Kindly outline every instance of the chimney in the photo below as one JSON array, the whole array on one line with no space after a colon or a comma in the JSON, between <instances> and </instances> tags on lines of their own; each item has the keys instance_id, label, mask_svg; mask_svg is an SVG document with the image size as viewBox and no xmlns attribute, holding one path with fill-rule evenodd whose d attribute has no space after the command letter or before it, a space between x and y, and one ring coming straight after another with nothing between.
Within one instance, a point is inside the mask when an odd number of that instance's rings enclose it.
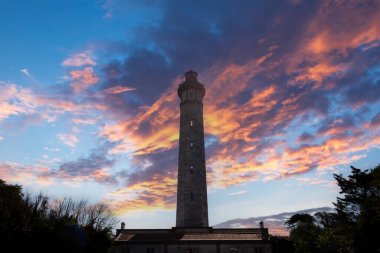
<instances>
[{"instance_id":1,"label":"chimney","mask_svg":"<svg viewBox=\"0 0 380 253\"><path fill-rule=\"evenodd\" d=\"M124 230L125 228L125 223L123 222L121 222L121 229Z\"/></svg>"},{"instance_id":2,"label":"chimney","mask_svg":"<svg viewBox=\"0 0 380 253\"><path fill-rule=\"evenodd\" d=\"M264 222L262 221L260 221L260 229L262 238L264 241L268 240L269 236L268 229L265 229L264 226Z\"/></svg>"}]
</instances>

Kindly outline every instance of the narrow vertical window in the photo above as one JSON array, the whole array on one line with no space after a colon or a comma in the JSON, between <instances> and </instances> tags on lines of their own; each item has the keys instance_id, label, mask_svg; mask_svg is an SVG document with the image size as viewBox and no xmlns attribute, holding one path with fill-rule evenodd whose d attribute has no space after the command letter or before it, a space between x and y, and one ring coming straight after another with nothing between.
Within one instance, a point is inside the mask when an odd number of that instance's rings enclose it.
<instances>
[{"instance_id":1,"label":"narrow vertical window","mask_svg":"<svg viewBox=\"0 0 380 253\"><path fill-rule=\"evenodd\" d=\"M190 142L190 147L193 148L194 146L194 142Z\"/></svg>"},{"instance_id":2,"label":"narrow vertical window","mask_svg":"<svg viewBox=\"0 0 380 253\"><path fill-rule=\"evenodd\" d=\"M191 196L190 197L192 202L193 200L193 192L191 192Z\"/></svg>"},{"instance_id":3,"label":"narrow vertical window","mask_svg":"<svg viewBox=\"0 0 380 253\"><path fill-rule=\"evenodd\" d=\"M190 167L190 173L193 174L193 172L194 166L192 164Z\"/></svg>"},{"instance_id":4,"label":"narrow vertical window","mask_svg":"<svg viewBox=\"0 0 380 253\"><path fill-rule=\"evenodd\" d=\"M200 91L198 89L196 92L196 98L198 101L202 101L202 95Z\"/></svg>"},{"instance_id":5,"label":"narrow vertical window","mask_svg":"<svg viewBox=\"0 0 380 253\"><path fill-rule=\"evenodd\" d=\"M195 96L195 91L193 90L189 90L188 93L188 99L190 100L194 100Z\"/></svg>"},{"instance_id":6,"label":"narrow vertical window","mask_svg":"<svg viewBox=\"0 0 380 253\"><path fill-rule=\"evenodd\" d=\"M193 120L190 120L190 125L192 128L194 124Z\"/></svg>"}]
</instances>

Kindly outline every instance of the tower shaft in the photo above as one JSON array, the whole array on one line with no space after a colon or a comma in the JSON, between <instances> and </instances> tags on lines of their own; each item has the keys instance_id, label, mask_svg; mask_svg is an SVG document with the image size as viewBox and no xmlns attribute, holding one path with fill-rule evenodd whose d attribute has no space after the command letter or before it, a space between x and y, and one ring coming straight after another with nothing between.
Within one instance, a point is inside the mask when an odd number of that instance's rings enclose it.
<instances>
[{"instance_id":1,"label":"tower shaft","mask_svg":"<svg viewBox=\"0 0 380 253\"><path fill-rule=\"evenodd\" d=\"M204 143L203 106L202 100L205 94L205 90L203 85L197 81L197 73L193 71L189 71L185 73L185 82L179 85L178 94L181 100L180 109L180 125L179 148L178 171L177 202L177 206L176 227L208 227L207 185L206 180L205 150Z\"/></svg>"}]
</instances>

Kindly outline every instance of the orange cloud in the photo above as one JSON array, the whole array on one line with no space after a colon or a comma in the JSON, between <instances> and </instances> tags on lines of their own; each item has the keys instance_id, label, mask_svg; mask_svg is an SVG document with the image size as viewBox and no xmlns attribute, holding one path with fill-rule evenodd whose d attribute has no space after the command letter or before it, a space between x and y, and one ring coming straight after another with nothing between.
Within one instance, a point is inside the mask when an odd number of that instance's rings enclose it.
<instances>
[{"instance_id":1,"label":"orange cloud","mask_svg":"<svg viewBox=\"0 0 380 253\"><path fill-rule=\"evenodd\" d=\"M175 177L168 177L157 175L150 181L138 183L121 188L105 196L105 200L110 204L115 213L119 214L144 209L144 210L151 209L172 209L175 207L176 199L175 201L177 181Z\"/></svg>"},{"instance_id":2,"label":"orange cloud","mask_svg":"<svg viewBox=\"0 0 380 253\"><path fill-rule=\"evenodd\" d=\"M92 67L86 67L82 70L74 70L69 72L70 75L72 80L72 84L71 85L75 93L79 93L85 90L92 85L96 84L98 82L99 78L95 76L94 71Z\"/></svg>"},{"instance_id":3,"label":"orange cloud","mask_svg":"<svg viewBox=\"0 0 380 253\"><path fill-rule=\"evenodd\" d=\"M15 163L0 163L0 178L4 180L8 183L27 185L31 184L46 185L50 185L54 183L54 179L48 175L49 173L49 169L45 167L41 166L28 166L22 165Z\"/></svg>"},{"instance_id":4,"label":"orange cloud","mask_svg":"<svg viewBox=\"0 0 380 253\"><path fill-rule=\"evenodd\" d=\"M156 152L160 150L170 149L177 145L178 139L178 128L176 124L178 122L179 114L179 109L175 110L172 108L178 108L178 98L171 88L169 92L163 93L158 100L149 107L142 107L137 115L122 121L104 126L100 132L100 135L114 142L119 142L111 152L114 153L126 152L127 153L131 152L135 155L142 155ZM142 126L146 126L146 131L142 131Z\"/></svg>"},{"instance_id":5,"label":"orange cloud","mask_svg":"<svg viewBox=\"0 0 380 253\"><path fill-rule=\"evenodd\" d=\"M68 99L62 99L62 98L50 95L37 94L28 88L23 88L16 85L0 82L0 87L3 92L0 95L0 122L9 118L9 116L38 114L38 117L49 122L55 122L60 115L67 113L72 114L79 118L82 114L89 118L89 115L96 113L100 111L104 111L108 108L104 104L93 102L86 102L76 103ZM77 122L79 120L73 120Z\"/></svg>"},{"instance_id":6,"label":"orange cloud","mask_svg":"<svg viewBox=\"0 0 380 253\"><path fill-rule=\"evenodd\" d=\"M370 10L366 9L365 5L360 6L357 2L331 1L326 1L318 11L318 14L311 23L308 29L308 33L310 34L310 38L306 44L306 50L316 54L326 53L333 50L338 50L345 54L348 49L356 48L363 45L368 45L373 43L377 43L380 39L380 23L378 18L380 14L379 3L377 3ZM366 15L362 15L365 11Z\"/></svg>"},{"instance_id":7,"label":"orange cloud","mask_svg":"<svg viewBox=\"0 0 380 253\"><path fill-rule=\"evenodd\" d=\"M309 67L303 68L297 71L298 73L294 80L290 81L289 84L292 85L304 86L308 84L308 82L313 81L312 89L321 89L319 88L331 89L335 87L335 85L330 83L326 83L325 87L323 87L323 82L327 78L333 75L337 76L341 74L348 69L348 64L342 64L334 65L330 63L326 62L321 62Z\"/></svg>"},{"instance_id":8,"label":"orange cloud","mask_svg":"<svg viewBox=\"0 0 380 253\"><path fill-rule=\"evenodd\" d=\"M207 179L211 190L230 187L258 180L273 180L298 175L314 169L322 171L353 162L365 156L367 150L379 147L379 133L374 124L367 123L368 132L360 132L361 122L350 129L334 125L322 133L315 133L317 139L292 141L296 132L304 132L306 124L318 125L318 119L327 116L315 109L325 101L319 97L309 97L319 91L332 91L340 84L333 81L345 75L354 66L356 62L338 61L335 56L346 57L349 52L360 47L365 51L378 44L380 39L379 24L380 9L369 11L368 16L362 15L362 10L350 2L338 1L331 1L322 5L305 29L300 31L299 39L290 50L278 59L277 50L271 50L263 56L252 59L243 64L219 62L199 75L201 80L206 86L206 94L204 104L204 113L205 133L217 139L208 149L207 166L208 170ZM150 106L140 108L139 113L117 123L106 125L100 133L109 140L118 143L112 153L129 152L136 160L141 156L172 149L178 144L178 107L179 101L174 91L181 80L177 80L169 91L162 94L158 100ZM173 207L172 202L168 202L162 196L175 196L174 183L168 183L176 178L161 176L169 188L174 187L169 191L154 188L158 179L148 179L121 189L109 196L116 209L122 212L126 210ZM323 184L327 182L315 180L299 180L302 184ZM263 80L274 80L267 83L261 83L260 75L271 76ZM117 202L125 196L131 197L124 202ZM317 105L308 105L314 98ZM243 93L244 99L238 99ZM280 43L276 48L283 48Z\"/></svg>"},{"instance_id":9,"label":"orange cloud","mask_svg":"<svg viewBox=\"0 0 380 253\"><path fill-rule=\"evenodd\" d=\"M124 92L136 90L134 89L136 88L130 87L119 85L116 86L112 87L106 89L105 92L109 94L119 94Z\"/></svg>"}]
</instances>

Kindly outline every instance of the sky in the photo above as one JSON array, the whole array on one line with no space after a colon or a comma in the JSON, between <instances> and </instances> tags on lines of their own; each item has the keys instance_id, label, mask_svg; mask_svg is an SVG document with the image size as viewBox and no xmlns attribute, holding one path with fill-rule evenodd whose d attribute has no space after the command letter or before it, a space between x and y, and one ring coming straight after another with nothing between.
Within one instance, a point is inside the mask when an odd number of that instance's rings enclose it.
<instances>
[{"instance_id":1,"label":"sky","mask_svg":"<svg viewBox=\"0 0 380 253\"><path fill-rule=\"evenodd\" d=\"M22 185L25 191L33 193L43 192L54 198L70 197L75 200L86 199L92 203L103 201L109 205L118 219L126 223L127 228L169 228L175 226L175 218L179 124L179 101L176 88L183 80L183 73L190 69L197 71L199 81L205 85L204 118L210 226L230 219L253 217L332 205L339 193L332 174L348 175L351 165L368 170L380 162L380 1L349 0L229 1L177 1L97 0L35 1L1 0L0 7L0 178L8 183Z\"/></svg>"}]
</instances>

